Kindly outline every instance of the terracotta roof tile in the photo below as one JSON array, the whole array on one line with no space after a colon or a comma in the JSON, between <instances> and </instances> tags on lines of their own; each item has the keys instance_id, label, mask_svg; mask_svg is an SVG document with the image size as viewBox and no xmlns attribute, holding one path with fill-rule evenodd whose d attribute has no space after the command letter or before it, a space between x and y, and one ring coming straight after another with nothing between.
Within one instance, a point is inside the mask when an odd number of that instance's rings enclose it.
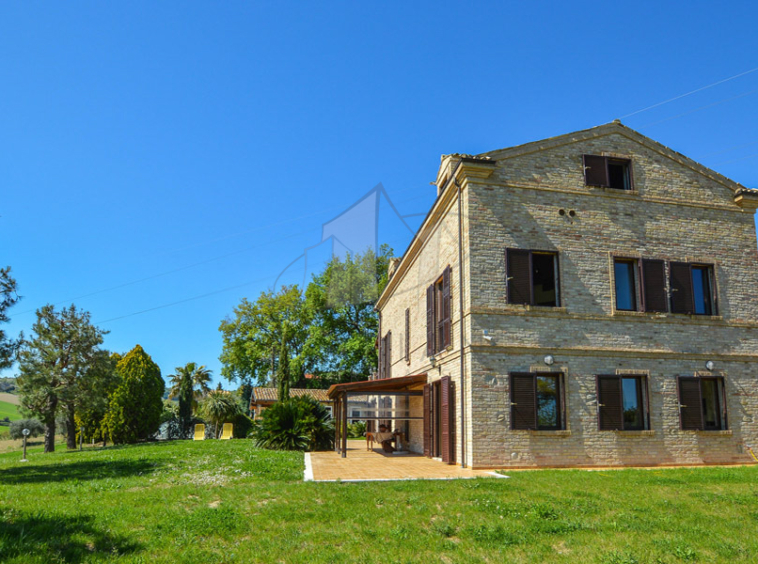
<instances>
[{"instance_id":1,"label":"terracotta roof tile","mask_svg":"<svg viewBox=\"0 0 758 564\"><path fill-rule=\"evenodd\" d=\"M327 390L319 389L308 389L294 388L290 390L290 397L310 396L318 401L325 402L331 401L327 395ZM278 400L278 391L276 388L264 387L253 388L253 393L251 399L251 403L258 401L269 401L273 402Z\"/></svg>"}]
</instances>

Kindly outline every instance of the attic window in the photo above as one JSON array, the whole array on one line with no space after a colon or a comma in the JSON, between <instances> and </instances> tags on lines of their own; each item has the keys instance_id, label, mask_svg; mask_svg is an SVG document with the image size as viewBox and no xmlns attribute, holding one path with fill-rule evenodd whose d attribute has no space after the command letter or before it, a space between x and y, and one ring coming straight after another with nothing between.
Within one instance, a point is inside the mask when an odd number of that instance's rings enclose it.
<instances>
[{"instance_id":1,"label":"attic window","mask_svg":"<svg viewBox=\"0 0 758 564\"><path fill-rule=\"evenodd\" d=\"M631 160L627 159L601 156L587 155L583 155L583 160L585 181L585 185L590 186L597 186L623 190L632 190L631 165Z\"/></svg>"}]
</instances>

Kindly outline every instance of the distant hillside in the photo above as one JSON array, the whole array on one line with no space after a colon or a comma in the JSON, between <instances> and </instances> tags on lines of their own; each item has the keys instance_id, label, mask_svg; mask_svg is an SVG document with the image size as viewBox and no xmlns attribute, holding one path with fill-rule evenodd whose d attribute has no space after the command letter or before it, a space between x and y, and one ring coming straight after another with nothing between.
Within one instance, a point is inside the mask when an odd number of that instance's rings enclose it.
<instances>
[{"instance_id":1,"label":"distant hillside","mask_svg":"<svg viewBox=\"0 0 758 564\"><path fill-rule=\"evenodd\" d=\"M0 378L0 392L11 393L15 391L16 385L16 378Z\"/></svg>"},{"instance_id":2,"label":"distant hillside","mask_svg":"<svg viewBox=\"0 0 758 564\"><path fill-rule=\"evenodd\" d=\"M20 405L20 397L14 394L2 392L0 392L0 402L6 402L12 404L16 406Z\"/></svg>"}]
</instances>

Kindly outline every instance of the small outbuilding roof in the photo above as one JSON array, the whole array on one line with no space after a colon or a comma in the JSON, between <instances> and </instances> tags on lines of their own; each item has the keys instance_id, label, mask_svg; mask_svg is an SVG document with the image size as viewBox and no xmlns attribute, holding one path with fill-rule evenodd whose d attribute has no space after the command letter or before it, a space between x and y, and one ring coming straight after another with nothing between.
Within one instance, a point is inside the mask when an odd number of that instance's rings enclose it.
<instances>
[{"instance_id":1,"label":"small outbuilding roof","mask_svg":"<svg viewBox=\"0 0 758 564\"><path fill-rule=\"evenodd\" d=\"M278 399L278 392L277 388L269 387L257 387L253 389L251 397L251 404L260 403L276 402ZM290 398L296 397L309 396L321 402L327 402L331 401L327 395L327 390L319 389L312 389L292 388L289 392Z\"/></svg>"}]
</instances>

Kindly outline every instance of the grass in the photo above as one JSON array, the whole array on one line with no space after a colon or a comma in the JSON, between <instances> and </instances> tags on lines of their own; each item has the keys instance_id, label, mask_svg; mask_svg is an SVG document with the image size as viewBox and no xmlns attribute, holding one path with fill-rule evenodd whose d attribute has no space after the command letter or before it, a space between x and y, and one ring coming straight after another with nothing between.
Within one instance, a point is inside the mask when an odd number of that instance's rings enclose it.
<instances>
[{"instance_id":1,"label":"grass","mask_svg":"<svg viewBox=\"0 0 758 564\"><path fill-rule=\"evenodd\" d=\"M23 418L19 412L17 405L4 401L0 401L0 420L8 417L11 421ZM0 439L9 435L9 427L5 426L0 426Z\"/></svg>"},{"instance_id":2,"label":"grass","mask_svg":"<svg viewBox=\"0 0 758 564\"><path fill-rule=\"evenodd\" d=\"M164 563L222 563L275 562L297 563L398 562L573 562L610 564L705 562L755 562L758 558L758 467L604 471L563 471L512 472L509 479L359 483L302 483L302 454L257 450L247 441L190 441L43 454L39 445L31 448L28 463L19 463L19 451L0 454L0 561L9 563L90 562Z\"/></svg>"}]
</instances>

